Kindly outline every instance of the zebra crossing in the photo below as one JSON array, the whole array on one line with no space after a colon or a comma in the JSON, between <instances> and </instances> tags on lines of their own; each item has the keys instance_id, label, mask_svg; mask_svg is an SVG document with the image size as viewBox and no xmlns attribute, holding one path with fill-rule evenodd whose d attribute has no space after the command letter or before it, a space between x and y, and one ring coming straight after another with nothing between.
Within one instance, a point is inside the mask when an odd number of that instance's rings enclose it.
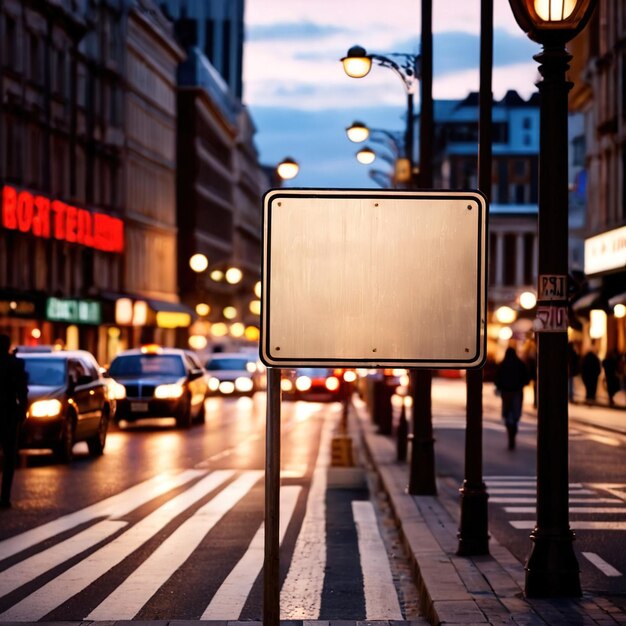
<instances>
[{"instance_id":1,"label":"zebra crossing","mask_svg":"<svg viewBox=\"0 0 626 626\"><path fill-rule=\"evenodd\" d=\"M137 619L172 580L177 571L191 560L202 542L210 541L212 531L246 499L262 499L263 472L255 470L223 470L195 469L161 474L105 500L0 542L0 622L38 621L47 617L104 621ZM281 619L320 619L327 556L324 543L326 475L326 460L321 456L316 466L294 552L281 592ZM353 501L354 522L360 538L354 552L363 573L364 619L403 619L372 502ZM204 608L186 619L218 620L261 617L242 614L254 585L258 586L264 558L262 514L258 511L259 524L252 531L240 558L203 603ZM293 519L304 487L290 484L280 488L280 545ZM320 456L331 449L322 441ZM202 590L203 580L190 583ZM72 606L71 614L65 616L64 609Z\"/></svg>"},{"instance_id":2,"label":"zebra crossing","mask_svg":"<svg viewBox=\"0 0 626 626\"><path fill-rule=\"evenodd\" d=\"M569 483L569 511L571 516L570 525L573 530L626 530L626 483L597 483L584 485L580 483ZM509 517L507 521L513 528L525 530L535 528L536 478L532 476L487 476L484 478L489 494L489 502L500 506ZM606 520L585 518L585 516L601 517L606 515L618 518ZM529 518L519 518L525 514Z\"/></svg>"}]
</instances>

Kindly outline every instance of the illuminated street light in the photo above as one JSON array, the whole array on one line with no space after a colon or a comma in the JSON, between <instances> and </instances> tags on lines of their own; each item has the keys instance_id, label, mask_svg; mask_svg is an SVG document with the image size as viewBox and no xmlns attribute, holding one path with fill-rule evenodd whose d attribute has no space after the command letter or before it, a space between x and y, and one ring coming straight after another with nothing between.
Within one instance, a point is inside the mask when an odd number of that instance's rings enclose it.
<instances>
[{"instance_id":1,"label":"illuminated street light","mask_svg":"<svg viewBox=\"0 0 626 626\"><path fill-rule=\"evenodd\" d=\"M358 121L354 121L350 127L346 128L346 132L348 139L354 143L361 143L366 140L367 140L370 135L370 129L363 123Z\"/></svg>"},{"instance_id":2,"label":"illuminated street light","mask_svg":"<svg viewBox=\"0 0 626 626\"><path fill-rule=\"evenodd\" d=\"M532 292L527 291L520 294L519 298L519 302L520 306L524 309L529 310L535 307L537 302L537 296Z\"/></svg>"},{"instance_id":3,"label":"illuminated street light","mask_svg":"<svg viewBox=\"0 0 626 626\"><path fill-rule=\"evenodd\" d=\"M226 270L225 275L226 282L232 285L237 284L241 281L243 277L243 273L239 268L235 267L230 267Z\"/></svg>"},{"instance_id":4,"label":"illuminated street light","mask_svg":"<svg viewBox=\"0 0 626 626\"><path fill-rule=\"evenodd\" d=\"M196 253L190 257L189 261L189 265L192 270L197 273L202 272L206 270L209 264L208 258L204 254Z\"/></svg>"},{"instance_id":5,"label":"illuminated street light","mask_svg":"<svg viewBox=\"0 0 626 626\"><path fill-rule=\"evenodd\" d=\"M356 157L359 162L365 165L368 165L374 162L376 158L376 153L371 148L366 146L360 150L356 153Z\"/></svg>"},{"instance_id":6,"label":"illuminated street light","mask_svg":"<svg viewBox=\"0 0 626 626\"><path fill-rule=\"evenodd\" d=\"M279 163L276 170L279 177L284 180L290 180L294 178L298 175L299 171L299 165L294 159L290 157L286 157L281 163Z\"/></svg>"},{"instance_id":7,"label":"illuminated street light","mask_svg":"<svg viewBox=\"0 0 626 626\"><path fill-rule=\"evenodd\" d=\"M538 207L538 272L539 276L538 305L542 313L542 321L537 330L538 395L537 400L537 505L536 524L530 535L533 545L526 566L525 594L529 597L565 597L582 595L579 566L573 547L574 536L569 524L568 426L568 296L566 286L568 278L568 92L572 85L565 79L571 58L564 45L584 28L597 2L589 0L509 0L516 21L529 38L542 45L542 51L535 56L542 79L537 85L540 95L539 198Z\"/></svg>"},{"instance_id":8,"label":"illuminated street light","mask_svg":"<svg viewBox=\"0 0 626 626\"><path fill-rule=\"evenodd\" d=\"M254 292L256 296L260 299L261 298L262 290L262 285L261 281L257 281L254 286Z\"/></svg>"},{"instance_id":9,"label":"illuminated street light","mask_svg":"<svg viewBox=\"0 0 626 626\"><path fill-rule=\"evenodd\" d=\"M365 49L360 46L356 45L349 49L347 55L341 59L345 73L352 78L360 78L364 77L370 72L372 64L372 56L367 54Z\"/></svg>"},{"instance_id":10,"label":"illuminated street light","mask_svg":"<svg viewBox=\"0 0 626 626\"><path fill-rule=\"evenodd\" d=\"M616 304L613 309L613 313L616 318L620 319L626 317L626 306L623 304Z\"/></svg>"},{"instance_id":11,"label":"illuminated street light","mask_svg":"<svg viewBox=\"0 0 626 626\"><path fill-rule=\"evenodd\" d=\"M207 303L198 303L195 308L196 313L201 317L208 316L210 312L211 308L210 307Z\"/></svg>"},{"instance_id":12,"label":"illuminated street light","mask_svg":"<svg viewBox=\"0 0 626 626\"><path fill-rule=\"evenodd\" d=\"M505 306L500 306L495 312L495 317L496 321L502 324L510 324L514 322L517 318L517 314L511 307Z\"/></svg>"}]
</instances>

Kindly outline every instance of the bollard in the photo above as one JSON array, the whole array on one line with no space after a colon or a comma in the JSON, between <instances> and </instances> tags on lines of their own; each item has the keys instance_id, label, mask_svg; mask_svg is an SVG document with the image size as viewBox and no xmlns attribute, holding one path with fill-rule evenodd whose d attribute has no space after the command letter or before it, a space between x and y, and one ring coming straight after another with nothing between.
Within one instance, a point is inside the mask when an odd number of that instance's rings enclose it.
<instances>
[{"instance_id":1,"label":"bollard","mask_svg":"<svg viewBox=\"0 0 626 626\"><path fill-rule=\"evenodd\" d=\"M378 426L378 433L384 435L392 435L392 410L391 399L394 389L386 384L384 380L374 382L374 421Z\"/></svg>"},{"instance_id":2,"label":"bollard","mask_svg":"<svg viewBox=\"0 0 626 626\"><path fill-rule=\"evenodd\" d=\"M397 432L397 460L403 462L407 460L408 428L408 422L406 416L404 401L401 406L401 410Z\"/></svg>"}]
</instances>

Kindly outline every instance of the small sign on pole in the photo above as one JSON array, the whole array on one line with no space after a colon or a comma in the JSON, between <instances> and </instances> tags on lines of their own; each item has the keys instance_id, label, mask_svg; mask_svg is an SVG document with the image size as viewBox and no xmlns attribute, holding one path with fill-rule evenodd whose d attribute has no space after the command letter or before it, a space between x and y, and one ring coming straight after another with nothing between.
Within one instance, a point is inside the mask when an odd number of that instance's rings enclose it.
<instances>
[{"instance_id":1,"label":"small sign on pole","mask_svg":"<svg viewBox=\"0 0 626 626\"><path fill-rule=\"evenodd\" d=\"M281 189L269 191L264 197L263 291L262 295L261 358L266 365L275 367L318 366L440 368L477 368L483 365L486 354L486 240L487 202L480 192L431 191Z\"/></svg>"}]
</instances>

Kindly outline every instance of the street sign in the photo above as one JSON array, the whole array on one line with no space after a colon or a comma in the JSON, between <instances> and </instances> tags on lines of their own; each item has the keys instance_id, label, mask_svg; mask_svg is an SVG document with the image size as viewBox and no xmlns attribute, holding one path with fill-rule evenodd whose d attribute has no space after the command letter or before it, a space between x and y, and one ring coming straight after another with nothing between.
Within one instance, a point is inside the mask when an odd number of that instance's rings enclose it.
<instances>
[{"instance_id":1,"label":"street sign","mask_svg":"<svg viewBox=\"0 0 626 626\"><path fill-rule=\"evenodd\" d=\"M476 368L484 364L486 337L486 238L487 202L480 192L367 190L276 189L265 194L263 213L263 281L260 355L265 365L279 367L318 366L440 368Z\"/></svg>"}]
</instances>

